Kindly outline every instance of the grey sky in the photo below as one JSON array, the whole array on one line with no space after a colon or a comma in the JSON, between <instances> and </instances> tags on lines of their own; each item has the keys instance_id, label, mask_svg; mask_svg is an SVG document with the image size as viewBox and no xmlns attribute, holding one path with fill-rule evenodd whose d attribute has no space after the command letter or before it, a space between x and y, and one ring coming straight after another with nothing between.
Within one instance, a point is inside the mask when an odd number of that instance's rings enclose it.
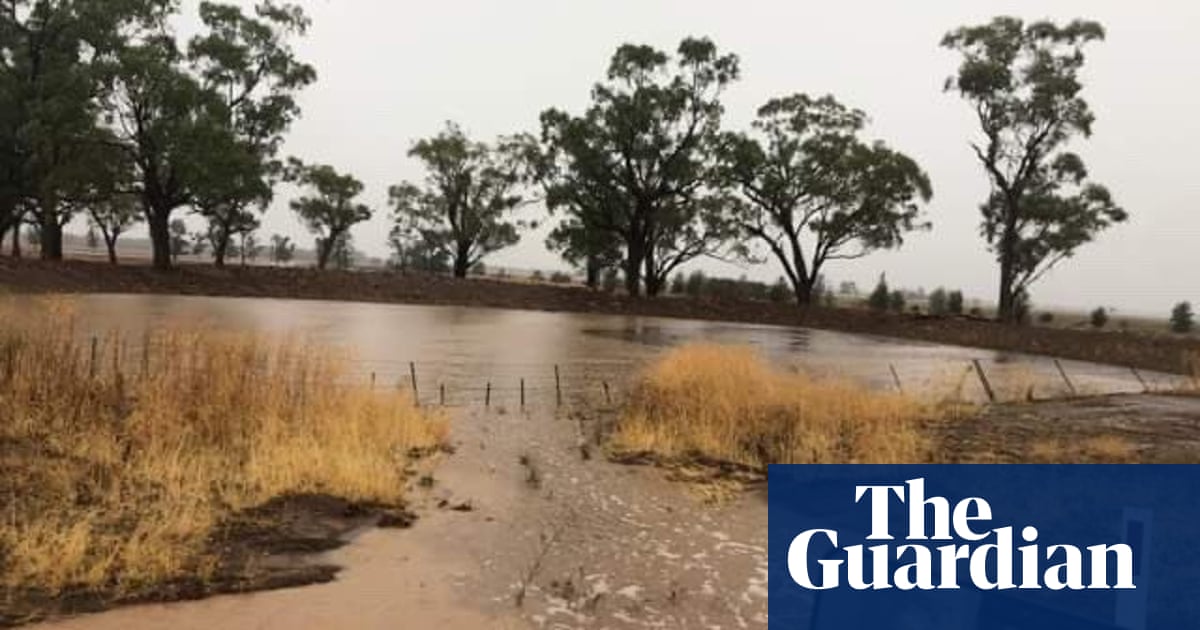
<instances>
[{"instance_id":1,"label":"grey sky","mask_svg":"<svg viewBox=\"0 0 1200 630\"><path fill-rule=\"evenodd\" d=\"M285 151L311 161L328 162L363 179L377 218L353 231L359 247L382 256L388 228L386 186L422 176L419 166L404 154L413 140L435 133L451 118L479 139L536 128L538 112L551 105L580 112L615 47L624 42L648 43L671 51L684 35L705 35L742 58L743 79L728 90L726 126L743 128L765 99L799 91L833 95L871 115L870 134L915 157L932 177L936 196L927 211L935 229L910 237L903 249L832 267L826 273L833 281L852 280L867 289L884 269L895 286L962 287L969 296L992 299L997 271L978 234L978 207L987 183L967 144L975 130L968 105L940 88L958 64L954 54L937 46L946 30L1006 13L1028 19L1096 18L1108 28L1108 40L1089 49L1085 94L1098 117L1092 140L1072 146L1084 156L1095 179L1109 186L1132 219L1085 248L1033 289L1036 306L1116 306L1119 312L1161 315L1178 299L1200 300L1200 189L1194 150L1200 143L1200 94L1194 65L1200 58L1200 3L1193 0L1075 0L965 1L960 0L801 2L767 2L610 0L603 2L444 0L423 3L382 0L300 1L315 22L307 38L297 43L301 56L318 67L319 81L302 95L303 117L292 129ZM543 247L544 229L487 262L518 267L552 269L563 265ZM285 205L294 191L282 187L264 222L264 233L281 232L312 242ZM744 270L749 276L770 281L780 274L772 262ZM700 267L734 277L744 271L711 260Z\"/></svg>"}]
</instances>

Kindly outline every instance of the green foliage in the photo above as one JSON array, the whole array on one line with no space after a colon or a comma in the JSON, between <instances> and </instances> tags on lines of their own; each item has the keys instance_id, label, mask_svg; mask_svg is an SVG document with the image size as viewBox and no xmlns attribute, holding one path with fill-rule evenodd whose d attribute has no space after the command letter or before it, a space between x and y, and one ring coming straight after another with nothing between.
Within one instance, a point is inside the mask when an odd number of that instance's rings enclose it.
<instances>
[{"instance_id":1,"label":"green foliage","mask_svg":"<svg viewBox=\"0 0 1200 630\"><path fill-rule=\"evenodd\" d=\"M947 310L950 314L961 315L964 311L964 298L963 294L959 289L951 292L947 295Z\"/></svg>"},{"instance_id":2,"label":"green foliage","mask_svg":"<svg viewBox=\"0 0 1200 630\"><path fill-rule=\"evenodd\" d=\"M780 276L770 288L768 294L768 298L771 302L778 303L782 303L787 302L792 295L792 290L784 277Z\"/></svg>"},{"instance_id":3,"label":"green foliage","mask_svg":"<svg viewBox=\"0 0 1200 630\"><path fill-rule=\"evenodd\" d=\"M1027 24L1016 18L1000 17L985 25L961 28L946 35L941 44L960 53L963 59L956 76L947 80L946 90L957 92L974 107L984 139L972 146L990 179L992 192L981 208L983 217L981 231L1001 266L999 317L1007 322L1017 320L1016 302L1018 294L1109 226L1128 218L1105 187L1088 181L1088 174L1081 157L1063 148L1074 136L1090 136L1094 116L1081 94L1079 75L1084 63L1083 46L1104 38L1104 30L1098 23L1078 20L1061 27L1047 21Z\"/></svg>"},{"instance_id":4,"label":"green foliage","mask_svg":"<svg viewBox=\"0 0 1200 630\"><path fill-rule=\"evenodd\" d=\"M947 314L949 312L948 295L944 288L939 287L929 294L928 299L928 310L929 314L938 316Z\"/></svg>"},{"instance_id":5,"label":"green foliage","mask_svg":"<svg viewBox=\"0 0 1200 630\"><path fill-rule=\"evenodd\" d=\"M1194 315L1191 303L1186 300L1175 305L1172 310L1170 320L1170 328L1173 332L1183 334L1191 332L1194 328Z\"/></svg>"},{"instance_id":6,"label":"green foliage","mask_svg":"<svg viewBox=\"0 0 1200 630\"><path fill-rule=\"evenodd\" d=\"M723 111L719 98L723 88L739 76L737 56L720 54L711 40L684 39L673 56L645 45L623 45L613 55L606 78L593 88L591 104L579 117L552 108L541 114L541 139L524 138L524 154L533 178L545 188L547 208L567 216L564 229L584 234L555 241L570 244L575 256L608 256L622 248L626 290L632 295L657 295L675 269L690 260L726 247L730 226L725 216L726 206L712 188L715 144Z\"/></svg>"},{"instance_id":7,"label":"green foliage","mask_svg":"<svg viewBox=\"0 0 1200 630\"><path fill-rule=\"evenodd\" d=\"M290 206L299 216L310 231L317 236L317 269L325 269L332 256L340 248L344 250L349 246L348 232L353 225L370 219L372 215L370 208L354 201L363 190L363 184L351 175L338 173L331 165L307 165L295 158L290 158L287 177L304 188L308 189L311 194L292 200Z\"/></svg>"},{"instance_id":8,"label":"green foliage","mask_svg":"<svg viewBox=\"0 0 1200 630\"><path fill-rule=\"evenodd\" d=\"M289 237L277 234L273 234L270 241L269 252L271 261L277 265L281 264L285 264L293 260L296 246Z\"/></svg>"},{"instance_id":9,"label":"green foliage","mask_svg":"<svg viewBox=\"0 0 1200 630\"><path fill-rule=\"evenodd\" d=\"M1054 314L1048 311L1044 311L1039 314L1037 319L1040 324L1047 325L1053 323L1054 319Z\"/></svg>"},{"instance_id":10,"label":"green foliage","mask_svg":"<svg viewBox=\"0 0 1200 630\"><path fill-rule=\"evenodd\" d=\"M876 286L868 298L868 307L872 310L878 312L883 312L888 310L891 304L891 294L885 276L881 274L880 278Z\"/></svg>"},{"instance_id":11,"label":"green foliage","mask_svg":"<svg viewBox=\"0 0 1200 630\"><path fill-rule=\"evenodd\" d=\"M389 188L394 222L399 227L394 237L411 242L419 239L451 260L455 277L465 277L469 269L490 253L515 244L519 241L518 228L524 225L510 218L512 213L523 201L517 190L520 180L519 171L514 162L489 145L472 141L454 123L447 123L446 129L435 137L418 141L408 153L425 164L427 176L423 187L407 182Z\"/></svg>"},{"instance_id":12,"label":"green foliage","mask_svg":"<svg viewBox=\"0 0 1200 630\"><path fill-rule=\"evenodd\" d=\"M560 271L556 271L551 273L549 278L550 282L557 284L569 284L573 282L573 280L570 274Z\"/></svg>"},{"instance_id":13,"label":"green foliage","mask_svg":"<svg viewBox=\"0 0 1200 630\"><path fill-rule=\"evenodd\" d=\"M609 293L615 292L620 283L620 272L614 268L609 268L604 271L601 283L601 289L606 292Z\"/></svg>"},{"instance_id":14,"label":"green foliage","mask_svg":"<svg viewBox=\"0 0 1200 630\"><path fill-rule=\"evenodd\" d=\"M771 100L761 107L753 125L759 138L739 133L726 134L722 141L721 175L741 193L733 202L736 226L744 236L765 243L797 290L797 298L803 305L822 292L815 285L822 268L830 261L863 257L874 250L899 246L906 232L929 226L919 221L920 202L930 200L932 192L928 177L913 160L877 141L872 143L859 138L867 118L863 112L845 107L831 96L816 98L800 94Z\"/></svg>"},{"instance_id":15,"label":"green foliage","mask_svg":"<svg viewBox=\"0 0 1200 630\"><path fill-rule=\"evenodd\" d=\"M899 313L903 313L906 305L906 299L902 290L893 290L888 297L888 307L893 311Z\"/></svg>"},{"instance_id":16,"label":"green foliage","mask_svg":"<svg viewBox=\"0 0 1200 630\"><path fill-rule=\"evenodd\" d=\"M169 225L170 239L170 254L173 259L188 252L189 240L188 228L185 222L181 219L173 219Z\"/></svg>"},{"instance_id":17,"label":"green foliage","mask_svg":"<svg viewBox=\"0 0 1200 630\"><path fill-rule=\"evenodd\" d=\"M1092 327L1099 329L1105 327L1109 321L1109 315L1107 309L1103 307L1098 307L1090 313L1089 321Z\"/></svg>"}]
</instances>

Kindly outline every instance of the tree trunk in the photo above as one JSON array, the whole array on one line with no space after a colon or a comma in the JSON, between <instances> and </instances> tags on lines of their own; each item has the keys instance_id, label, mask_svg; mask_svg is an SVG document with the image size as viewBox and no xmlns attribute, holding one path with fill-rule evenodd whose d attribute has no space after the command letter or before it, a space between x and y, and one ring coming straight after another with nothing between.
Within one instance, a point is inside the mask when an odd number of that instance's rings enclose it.
<instances>
[{"instance_id":1,"label":"tree trunk","mask_svg":"<svg viewBox=\"0 0 1200 630\"><path fill-rule=\"evenodd\" d=\"M317 266L318 270L325 270L341 232L335 232L331 231L328 238L318 239L318 255Z\"/></svg>"},{"instance_id":2,"label":"tree trunk","mask_svg":"<svg viewBox=\"0 0 1200 630\"><path fill-rule=\"evenodd\" d=\"M11 254L14 259L19 259L22 257L21 244L21 221L18 219L14 224L12 228L12 235Z\"/></svg>"},{"instance_id":3,"label":"tree trunk","mask_svg":"<svg viewBox=\"0 0 1200 630\"><path fill-rule=\"evenodd\" d=\"M811 305L813 301L813 283L805 279L798 278L793 281L793 290L799 307L806 307Z\"/></svg>"},{"instance_id":4,"label":"tree trunk","mask_svg":"<svg viewBox=\"0 0 1200 630\"><path fill-rule=\"evenodd\" d=\"M57 261L63 259L63 231L55 216L47 216L48 220L44 219L39 221L39 234L40 256L43 260L53 260Z\"/></svg>"},{"instance_id":5,"label":"tree trunk","mask_svg":"<svg viewBox=\"0 0 1200 630\"><path fill-rule=\"evenodd\" d=\"M1016 320L1015 301L1015 295L1013 289L1016 273L1016 248L1017 238L1015 222L1016 212L1014 208L1009 208L1008 215L1011 219L1006 221L1005 230L1000 243L1000 254L999 258L1001 270L997 312L998 319L1007 323L1012 323Z\"/></svg>"},{"instance_id":6,"label":"tree trunk","mask_svg":"<svg viewBox=\"0 0 1200 630\"><path fill-rule=\"evenodd\" d=\"M222 229L217 233L217 237L213 243L213 248L214 266L218 268L223 268L224 266L230 240L229 234L227 230Z\"/></svg>"},{"instance_id":7,"label":"tree trunk","mask_svg":"<svg viewBox=\"0 0 1200 630\"><path fill-rule=\"evenodd\" d=\"M641 294L641 275L643 260L643 255L640 246L631 244L628 251L624 267L624 281L627 294L631 297L639 297Z\"/></svg>"},{"instance_id":8,"label":"tree trunk","mask_svg":"<svg viewBox=\"0 0 1200 630\"><path fill-rule=\"evenodd\" d=\"M116 244L118 236L114 235L110 237L106 232L104 238L110 264L115 265L119 264L116 252Z\"/></svg>"},{"instance_id":9,"label":"tree trunk","mask_svg":"<svg viewBox=\"0 0 1200 630\"><path fill-rule=\"evenodd\" d=\"M593 256L588 256L585 263L586 282L586 286L592 289L599 287L602 270L600 263L597 258Z\"/></svg>"},{"instance_id":10,"label":"tree trunk","mask_svg":"<svg viewBox=\"0 0 1200 630\"><path fill-rule=\"evenodd\" d=\"M152 244L153 254L153 265L156 269L165 270L172 268L172 255L171 238L169 222L169 213L155 212L147 212L147 222Z\"/></svg>"}]
</instances>

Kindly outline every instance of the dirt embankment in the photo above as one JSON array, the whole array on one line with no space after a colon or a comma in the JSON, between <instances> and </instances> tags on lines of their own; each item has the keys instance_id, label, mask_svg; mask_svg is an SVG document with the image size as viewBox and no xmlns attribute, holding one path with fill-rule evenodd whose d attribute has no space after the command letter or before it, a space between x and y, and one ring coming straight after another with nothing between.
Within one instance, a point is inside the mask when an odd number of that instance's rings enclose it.
<instances>
[{"instance_id":1,"label":"dirt embankment","mask_svg":"<svg viewBox=\"0 0 1200 630\"><path fill-rule=\"evenodd\" d=\"M183 265L171 271L157 271L142 265L111 266L103 263L76 261L56 262L0 259L0 286L21 292L106 293L151 293L218 296L265 297L466 306L665 317L798 326L927 341L963 346L1046 355L1177 373L1191 373L1200 357L1200 339L1130 333L1006 326L987 320L875 313L858 309L797 308L793 305L754 301L677 298L637 299L570 286L524 283L478 278L463 281L443 276L377 271L317 271L309 268L233 267L220 269L207 265Z\"/></svg>"}]
</instances>

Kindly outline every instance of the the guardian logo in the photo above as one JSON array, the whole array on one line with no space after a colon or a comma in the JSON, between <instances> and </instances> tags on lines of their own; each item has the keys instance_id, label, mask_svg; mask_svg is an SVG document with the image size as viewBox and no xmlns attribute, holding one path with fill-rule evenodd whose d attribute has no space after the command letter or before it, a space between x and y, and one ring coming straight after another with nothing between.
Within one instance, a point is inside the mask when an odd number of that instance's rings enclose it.
<instances>
[{"instance_id":1,"label":"the guardian logo","mask_svg":"<svg viewBox=\"0 0 1200 630\"><path fill-rule=\"evenodd\" d=\"M870 534L864 538L880 544L839 546L839 532L832 529L808 529L792 539L787 551L787 569L793 581L804 589L825 590L846 586L855 590L955 590L965 586L985 590L1028 589L1069 590L1134 589L1134 550L1127 544L1092 545L1083 549L1069 544L1040 545L1038 529L1030 523L1016 532L1014 526L988 527L994 516L987 500L975 496L953 503L941 496L926 497L924 478L917 478L900 485L856 485L854 503L870 505ZM889 515L892 508L907 509L907 530L898 541Z\"/></svg>"}]
</instances>

